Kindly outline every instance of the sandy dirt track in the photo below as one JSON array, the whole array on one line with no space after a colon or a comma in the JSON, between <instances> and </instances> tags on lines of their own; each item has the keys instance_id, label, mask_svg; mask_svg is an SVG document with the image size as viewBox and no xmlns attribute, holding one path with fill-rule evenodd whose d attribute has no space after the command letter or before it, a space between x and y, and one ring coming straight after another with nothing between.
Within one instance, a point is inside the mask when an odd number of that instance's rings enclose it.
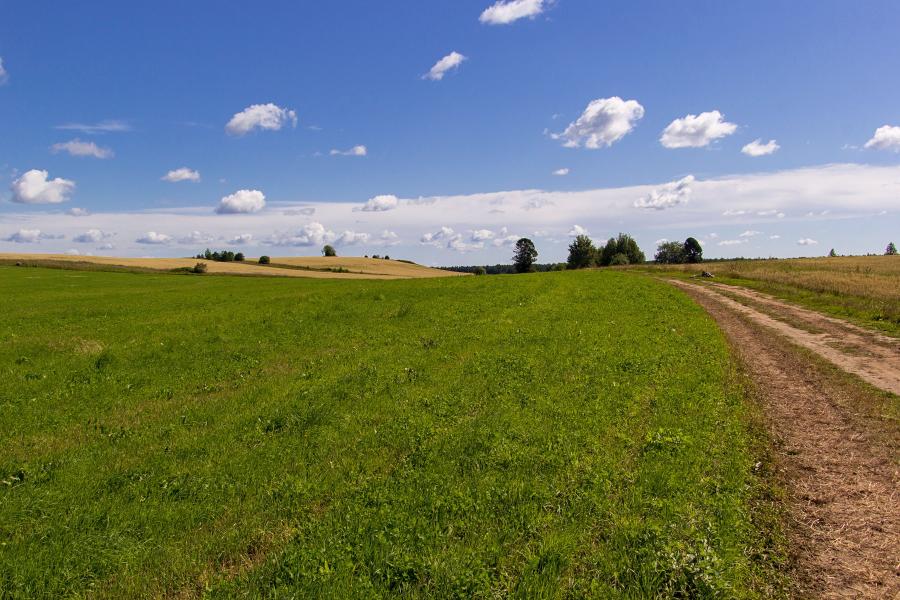
<instances>
[{"instance_id":1,"label":"sandy dirt track","mask_svg":"<svg viewBox=\"0 0 900 600\"><path fill-rule=\"evenodd\" d=\"M900 478L898 471L900 440L897 424L882 418L866 404L874 393L810 360L794 343L883 389L896 389L900 346L898 341L739 287L671 281L700 303L721 327L754 383L755 393L764 411L766 423L775 443L779 476L787 488L791 521L789 528L799 596L814 598L897 598L900 594ZM760 310L743 305L725 294L754 301ZM797 327L771 317L776 313Z\"/></svg>"},{"instance_id":2,"label":"sandy dirt track","mask_svg":"<svg viewBox=\"0 0 900 600\"><path fill-rule=\"evenodd\" d=\"M332 279L402 279L444 277L466 275L399 261L350 257L346 258L302 257L272 257L272 266L262 266L252 262L219 262L185 258L135 258L40 254L0 254L0 261L47 261L55 263L66 262L86 262L104 265L161 270L192 267L198 262L207 263L208 273L223 274ZM349 272L343 273L293 268L278 268L278 264L316 269L341 267Z\"/></svg>"}]
</instances>

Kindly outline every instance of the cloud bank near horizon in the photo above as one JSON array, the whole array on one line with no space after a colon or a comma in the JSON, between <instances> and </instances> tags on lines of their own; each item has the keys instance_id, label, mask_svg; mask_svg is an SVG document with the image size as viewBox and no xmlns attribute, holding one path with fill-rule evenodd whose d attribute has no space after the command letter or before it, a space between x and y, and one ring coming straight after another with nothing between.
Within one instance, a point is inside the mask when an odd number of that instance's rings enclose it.
<instances>
[{"instance_id":1,"label":"cloud bank near horizon","mask_svg":"<svg viewBox=\"0 0 900 600\"><path fill-rule=\"evenodd\" d=\"M830 245L822 222L875 217L900 210L900 166L873 166L858 164L836 164L782 171L701 179L688 175L676 181L579 191L519 190L413 198L379 195L365 202L309 202L301 204L267 199L260 190L242 190L213 205L124 212L95 212L77 217L61 209L0 214L0 251L63 252L77 246L80 251L130 256L188 256L208 246L226 247L239 242L245 252L276 254L279 247L285 254L314 253L319 242L353 247L353 254L372 253L390 244L395 254L433 264L502 261L508 240L519 235L533 238L547 260L561 259L573 231L590 231L598 241L623 230L635 235L649 255L658 238L677 239L691 234L706 242L711 256L716 254L714 239L741 239L740 252L747 256L796 255L798 239L819 239L824 253ZM116 245L83 246L115 236ZM862 239L860 248L843 248L844 252L867 251ZM758 231L758 235L740 237L746 230ZM85 231L103 232L102 236L85 236ZM875 230L885 220L873 218ZM41 235L17 234L39 230ZM883 247L881 238L871 242ZM465 260L453 254L467 254Z\"/></svg>"}]
</instances>

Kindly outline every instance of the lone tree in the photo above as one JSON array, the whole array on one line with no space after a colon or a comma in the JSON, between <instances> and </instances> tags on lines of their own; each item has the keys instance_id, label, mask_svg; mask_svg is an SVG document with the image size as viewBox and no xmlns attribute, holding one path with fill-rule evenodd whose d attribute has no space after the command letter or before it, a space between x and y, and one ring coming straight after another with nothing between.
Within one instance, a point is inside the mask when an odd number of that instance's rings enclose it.
<instances>
[{"instance_id":1,"label":"lone tree","mask_svg":"<svg viewBox=\"0 0 900 600\"><path fill-rule=\"evenodd\" d=\"M692 237L688 237L685 241L683 246L684 258L687 263L698 263L702 262L702 247L696 239Z\"/></svg>"},{"instance_id":2,"label":"lone tree","mask_svg":"<svg viewBox=\"0 0 900 600\"><path fill-rule=\"evenodd\" d=\"M334 247L330 245L325 245L322 250L322 254L326 257L336 257L336 251Z\"/></svg>"},{"instance_id":3,"label":"lone tree","mask_svg":"<svg viewBox=\"0 0 900 600\"><path fill-rule=\"evenodd\" d=\"M885 251L885 255L897 255L898 253L896 246L894 242L890 242L887 246Z\"/></svg>"},{"instance_id":4,"label":"lone tree","mask_svg":"<svg viewBox=\"0 0 900 600\"><path fill-rule=\"evenodd\" d=\"M834 248L832 248L829 253L828 256L831 257L837 257L837 254Z\"/></svg>"},{"instance_id":5,"label":"lone tree","mask_svg":"<svg viewBox=\"0 0 900 600\"><path fill-rule=\"evenodd\" d=\"M675 241L668 241L659 244L654 258L657 263L664 264L680 264L685 262L685 244Z\"/></svg>"},{"instance_id":6,"label":"lone tree","mask_svg":"<svg viewBox=\"0 0 900 600\"><path fill-rule=\"evenodd\" d=\"M267 255L263 255L259 257L258 262L260 264L266 264L266 265L270 264L271 260L269 256Z\"/></svg>"},{"instance_id":7,"label":"lone tree","mask_svg":"<svg viewBox=\"0 0 900 600\"><path fill-rule=\"evenodd\" d=\"M532 241L527 238L521 238L516 242L515 251L513 258L514 266L517 273L524 273L534 271L534 262L538 253Z\"/></svg>"},{"instance_id":8,"label":"lone tree","mask_svg":"<svg viewBox=\"0 0 900 600\"><path fill-rule=\"evenodd\" d=\"M569 253L567 261L567 269L580 269L589 267L594 263L596 250L590 238L585 235L578 235L569 246Z\"/></svg>"}]
</instances>

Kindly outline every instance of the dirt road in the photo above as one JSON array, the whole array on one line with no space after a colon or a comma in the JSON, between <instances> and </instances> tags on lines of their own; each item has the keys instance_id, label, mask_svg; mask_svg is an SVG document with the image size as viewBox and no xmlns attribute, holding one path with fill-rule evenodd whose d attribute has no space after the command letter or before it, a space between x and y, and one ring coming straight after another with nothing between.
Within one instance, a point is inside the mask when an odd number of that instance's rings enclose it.
<instances>
[{"instance_id":1,"label":"dirt road","mask_svg":"<svg viewBox=\"0 0 900 600\"><path fill-rule=\"evenodd\" d=\"M798 595L814 598L900 598L900 437L897 422L880 414L885 398L813 360L793 344L806 348L833 364L879 388L900 394L900 345L898 341L743 288L714 284L699 285L682 281L672 281L702 305L721 326L752 379L778 454L776 462L789 496L791 545L797 570Z\"/></svg>"}]
</instances>

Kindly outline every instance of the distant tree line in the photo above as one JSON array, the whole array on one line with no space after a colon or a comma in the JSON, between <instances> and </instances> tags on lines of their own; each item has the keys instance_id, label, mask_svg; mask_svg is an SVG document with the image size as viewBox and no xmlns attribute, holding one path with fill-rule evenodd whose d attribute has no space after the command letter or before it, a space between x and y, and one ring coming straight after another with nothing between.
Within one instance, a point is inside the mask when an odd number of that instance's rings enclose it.
<instances>
[{"instance_id":1,"label":"distant tree line","mask_svg":"<svg viewBox=\"0 0 900 600\"><path fill-rule=\"evenodd\" d=\"M511 264L458 266L440 267L445 270L483 275L509 274L518 273L558 271L569 269L579 269L600 266L609 266L645 263L645 256L634 239L628 234L620 233L617 237L611 238L601 248L595 247L591 239L585 235L578 235L569 246L569 255L566 263L536 263L539 254L532 240L528 238L521 238L516 242Z\"/></svg>"},{"instance_id":2,"label":"distant tree line","mask_svg":"<svg viewBox=\"0 0 900 600\"><path fill-rule=\"evenodd\" d=\"M243 262L245 258L244 254L240 252L233 252L228 250L216 251L212 251L208 248L202 253L198 254L195 258L209 260L219 262Z\"/></svg>"},{"instance_id":3,"label":"distant tree line","mask_svg":"<svg viewBox=\"0 0 900 600\"><path fill-rule=\"evenodd\" d=\"M492 275L515 274L518 272L514 264L496 264L494 265L467 265L436 267L443 270L481 275ZM538 272L561 271L566 269L566 263L533 263L531 272Z\"/></svg>"}]
</instances>

